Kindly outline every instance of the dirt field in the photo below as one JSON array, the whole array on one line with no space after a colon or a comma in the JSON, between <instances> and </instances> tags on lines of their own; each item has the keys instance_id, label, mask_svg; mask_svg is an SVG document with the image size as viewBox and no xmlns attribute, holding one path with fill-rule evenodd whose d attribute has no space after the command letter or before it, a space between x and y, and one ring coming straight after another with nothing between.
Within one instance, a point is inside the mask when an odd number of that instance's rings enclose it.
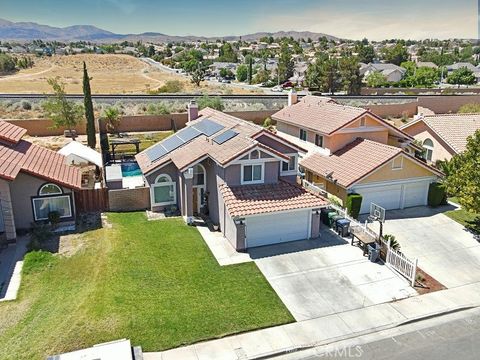
<instances>
[{"instance_id":1,"label":"dirt field","mask_svg":"<svg viewBox=\"0 0 480 360\"><path fill-rule=\"evenodd\" d=\"M180 75L166 73L151 66L134 57L126 55L98 54L81 54L66 56L54 56L47 58L35 58L35 64L33 68L20 71L12 75L0 76L0 93L47 93L52 92L46 80L58 76L66 85L67 93L82 93L83 61L86 62L91 80L92 93L100 94L145 93L148 89L155 90L169 80L180 80L184 85L184 92L198 92L205 91L221 93L246 93L250 91L236 88L228 88L224 85L203 84L200 89L190 83L189 79Z\"/></svg>"}]
</instances>

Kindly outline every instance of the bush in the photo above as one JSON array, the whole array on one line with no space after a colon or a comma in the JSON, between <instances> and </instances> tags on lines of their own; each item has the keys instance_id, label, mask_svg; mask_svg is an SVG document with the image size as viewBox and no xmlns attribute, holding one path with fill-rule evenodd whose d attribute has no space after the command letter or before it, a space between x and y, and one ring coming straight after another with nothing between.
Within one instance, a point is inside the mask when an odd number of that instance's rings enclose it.
<instances>
[{"instance_id":1,"label":"bush","mask_svg":"<svg viewBox=\"0 0 480 360\"><path fill-rule=\"evenodd\" d=\"M272 123L272 119L269 117L268 117L264 120L263 127L268 130L270 130L271 129L273 125Z\"/></svg>"},{"instance_id":2,"label":"bush","mask_svg":"<svg viewBox=\"0 0 480 360\"><path fill-rule=\"evenodd\" d=\"M147 106L147 114L152 115L165 115L170 114L170 110L166 104L164 103L158 103L156 104L152 103Z\"/></svg>"},{"instance_id":3,"label":"bush","mask_svg":"<svg viewBox=\"0 0 480 360\"><path fill-rule=\"evenodd\" d=\"M36 250L40 250L45 242L47 242L52 236L51 227L45 224L33 224L32 229L30 235L30 242L28 246L28 251Z\"/></svg>"},{"instance_id":4,"label":"bush","mask_svg":"<svg viewBox=\"0 0 480 360\"><path fill-rule=\"evenodd\" d=\"M353 193L347 195L346 203L346 207L348 211L348 212L353 218L357 219L361 208L362 200L362 196L359 194Z\"/></svg>"},{"instance_id":5,"label":"bush","mask_svg":"<svg viewBox=\"0 0 480 360\"><path fill-rule=\"evenodd\" d=\"M160 93L177 93L182 91L183 89L183 85L180 81L176 80L170 80L168 81L155 92Z\"/></svg>"},{"instance_id":6,"label":"bush","mask_svg":"<svg viewBox=\"0 0 480 360\"><path fill-rule=\"evenodd\" d=\"M480 113L480 104L476 103L469 103L471 104L466 104L461 106L458 111L458 113Z\"/></svg>"},{"instance_id":7,"label":"bush","mask_svg":"<svg viewBox=\"0 0 480 360\"><path fill-rule=\"evenodd\" d=\"M224 107L224 105L222 100L219 96L212 97L208 95L205 95L201 97L196 99L198 106L200 110L209 107L219 111L223 111Z\"/></svg>"},{"instance_id":8,"label":"bush","mask_svg":"<svg viewBox=\"0 0 480 360\"><path fill-rule=\"evenodd\" d=\"M428 205L432 207L436 207L447 203L447 195L445 189L442 184L438 183L431 183L429 187L428 198Z\"/></svg>"},{"instance_id":9,"label":"bush","mask_svg":"<svg viewBox=\"0 0 480 360\"><path fill-rule=\"evenodd\" d=\"M24 100L21 104L22 104L22 108L25 110L31 110L32 108L32 106L30 102Z\"/></svg>"}]
</instances>

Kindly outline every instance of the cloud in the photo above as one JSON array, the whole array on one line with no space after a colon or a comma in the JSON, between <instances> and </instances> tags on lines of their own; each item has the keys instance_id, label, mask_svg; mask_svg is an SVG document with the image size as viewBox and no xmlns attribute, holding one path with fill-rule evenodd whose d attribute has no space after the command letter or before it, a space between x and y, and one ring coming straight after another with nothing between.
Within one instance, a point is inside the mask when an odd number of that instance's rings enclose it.
<instances>
[{"instance_id":1,"label":"cloud","mask_svg":"<svg viewBox=\"0 0 480 360\"><path fill-rule=\"evenodd\" d=\"M286 14L268 15L261 19L261 23L256 24L257 28L285 29L285 24L296 30L319 32L350 39L359 39L366 37L372 40L381 40L391 38L418 39L433 38L445 39L450 38L477 38L477 18L476 9L470 9L464 6L450 7L440 6L433 8L414 7L406 11L393 6L389 9L371 9L360 11L356 9L319 8L301 12Z\"/></svg>"},{"instance_id":2,"label":"cloud","mask_svg":"<svg viewBox=\"0 0 480 360\"><path fill-rule=\"evenodd\" d=\"M106 0L107 2L111 4L118 9L123 13L128 15L133 13L137 8L137 6L133 0Z\"/></svg>"}]
</instances>

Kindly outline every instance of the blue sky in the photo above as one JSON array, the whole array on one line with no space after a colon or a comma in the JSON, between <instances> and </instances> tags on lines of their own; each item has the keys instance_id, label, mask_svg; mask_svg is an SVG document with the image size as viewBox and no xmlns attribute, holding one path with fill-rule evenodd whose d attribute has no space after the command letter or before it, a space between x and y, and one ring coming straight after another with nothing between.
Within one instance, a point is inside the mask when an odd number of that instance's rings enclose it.
<instances>
[{"instance_id":1,"label":"blue sky","mask_svg":"<svg viewBox=\"0 0 480 360\"><path fill-rule=\"evenodd\" d=\"M477 37L477 0L398 0L394 1L384 0L240 0L233 1L221 0L64 0L0 0L0 17L12 21L31 21L54 26L66 26L78 24L90 24L118 33L139 33L148 31L159 32L174 35L238 35L261 31L300 30L322 32L337 36L355 39L366 37L370 39L399 38L424 38Z\"/></svg>"}]
</instances>

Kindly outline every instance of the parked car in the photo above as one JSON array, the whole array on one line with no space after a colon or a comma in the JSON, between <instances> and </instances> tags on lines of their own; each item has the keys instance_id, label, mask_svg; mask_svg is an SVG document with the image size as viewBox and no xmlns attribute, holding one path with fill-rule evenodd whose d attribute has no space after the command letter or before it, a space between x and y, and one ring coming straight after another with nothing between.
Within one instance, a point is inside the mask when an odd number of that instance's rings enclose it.
<instances>
[{"instance_id":1,"label":"parked car","mask_svg":"<svg viewBox=\"0 0 480 360\"><path fill-rule=\"evenodd\" d=\"M276 92L282 92L283 90L283 88L281 86L277 85L278 86L274 86L271 90L271 91Z\"/></svg>"}]
</instances>

